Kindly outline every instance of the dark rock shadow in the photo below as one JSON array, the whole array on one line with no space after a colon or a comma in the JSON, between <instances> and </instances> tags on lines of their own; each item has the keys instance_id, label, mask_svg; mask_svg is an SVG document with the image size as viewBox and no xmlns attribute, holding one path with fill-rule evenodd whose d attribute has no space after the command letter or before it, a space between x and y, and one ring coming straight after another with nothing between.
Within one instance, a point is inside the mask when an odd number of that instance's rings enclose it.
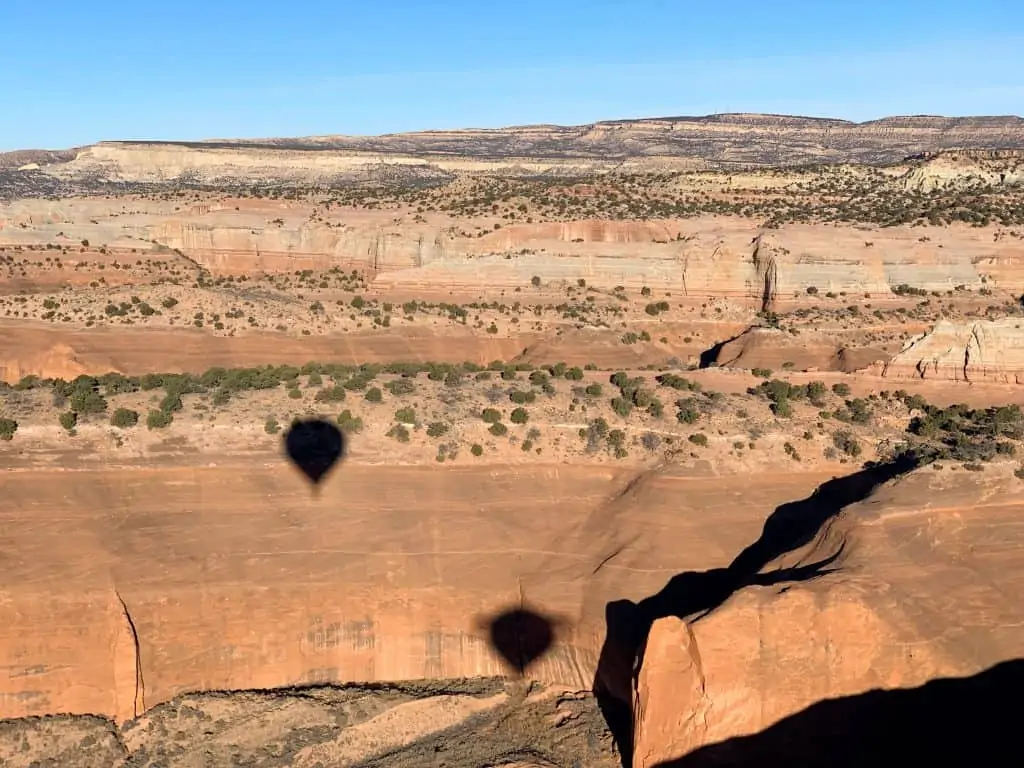
<instances>
[{"instance_id":1,"label":"dark rock shadow","mask_svg":"<svg viewBox=\"0 0 1024 768\"><path fill-rule=\"evenodd\" d=\"M1024 688L1024 658L1001 663L971 677L934 680L914 689L880 690L818 702L759 733L702 747L680 758L659 764L656 768L714 768L785 765L789 768L840 768L927 765L1014 767L1024 764L1024 738L1021 731L1020 691Z\"/></svg>"},{"instance_id":2,"label":"dark rock shadow","mask_svg":"<svg viewBox=\"0 0 1024 768\"><path fill-rule=\"evenodd\" d=\"M807 498L781 505L767 518L760 537L736 556L728 567L702 571L688 571L673 576L662 590L636 603L628 600L613 601L606 606L606 635L599 659L593 689L626 767L632 764L633 735L632 688L651 626L658 619L671 616L693 622L724 604L733 594L744 587L781 585L807 581L830 573L843 549L814 563L762 573L762 569L774 560L811 542L824 526L846 507L864 499L877 487L926 463L929 458L907 453L887 463L874 465L852 474L823 483Z\"/></svg>"}]
</instances>

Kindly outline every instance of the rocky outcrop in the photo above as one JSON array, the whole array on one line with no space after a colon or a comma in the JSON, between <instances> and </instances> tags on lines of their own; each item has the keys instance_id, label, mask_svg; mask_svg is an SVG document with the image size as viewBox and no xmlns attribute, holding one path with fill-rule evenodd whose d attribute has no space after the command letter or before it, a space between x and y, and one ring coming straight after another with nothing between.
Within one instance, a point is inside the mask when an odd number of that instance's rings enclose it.
<instances>
[{"instance_id":1,"label":"rocky outcrop","mask_svg":"<svg viewBox=\"0 0 1024 768\"><path fill-rule=\"evenodd\" d=\"M853 348L845 346L840 341L825 334L808 331L795 335L773 328L756 326L708 351L703 362L705 366L712 365L729 368L812 371L835 371L852 372L866 367L873 362L888 360L889 356L883 349L865 347Z\"/></svg>"},{"instance_id":2,"label":"rocky outcrop","mask_svg":"<svg viewBox=\"0 0 1024 768\"><path fill-rule=\"evenodd\" d=\"M634 686L636 728L634 768L677 765L675 760L705 745L758 733L822 700L880 690L913 688L936 678L971 676L999 663L1024 656L1021 607L1008 559L1020 543L1006 491L1018 497L1009 467L1000 479L990 478L980 484L957 479L957 473L921 473L884 487L868 500L847 507L814 538L762 571L762 586L742 590L710 612L686 617L665 616L652 624ZM769 586L791 566L807 567L827 560L830 574L780 588ZM682 605L717 579L714 572L692 573L676 598ZM808 766L796 756L801 744L792 743L782 762ZM782 530L767 523L764 538L779 541ZM878 735L866 732L852 735L868 743ZM829 504L829 493L819 492L818 504ZM807 733L803 737L811 742L822 734Z\"/></svg>"},{"instance_id":3,"label":"rocky outcrop","mask_svg":"<svg viewBox=\"0 0 1024 768\"><path fill-rule=\"evenodd\" d=\"M901 180L907 190L928 192L940 189L960 189L974 187L998 187L1024 184L1024 152L1017 150L994 150L990 151L967 151L940 153L909 169Z\"/></svg>"},{"instance_id":4,"label":"rocky outcrop","mask_svg":"<svg viewBox=\"0 0 1024 768\"><path fill-rule=\"evenodd\" d=\"M875 363L869 370L883 376L895 378L931 378L954 381L1008 383L1015 384L1024 382L1024 319L1011 317L997 320L981 320L969 323L940 322L930 331L908 341L900 352L887 363Z\"/></svg>"}]
</instances>

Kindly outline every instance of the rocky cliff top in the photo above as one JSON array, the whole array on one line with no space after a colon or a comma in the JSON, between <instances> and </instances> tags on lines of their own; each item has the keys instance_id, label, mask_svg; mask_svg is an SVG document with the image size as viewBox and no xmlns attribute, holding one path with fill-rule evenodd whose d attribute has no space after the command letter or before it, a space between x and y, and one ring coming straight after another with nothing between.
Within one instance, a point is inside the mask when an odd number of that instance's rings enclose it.
<instances>
[{"instance_id":1,"label":"rocky cliff top","mask_svg":"<svg viewBox=\"0 0 1024 768\"><path fill-rule=\"evenodd\" d=\"M159 141L125 141L100 143L109 147L168 146L205 150L226 149L312 151L335 150L429 157L474 158L485 160L507 160L511 158L541 158L562 161L694 158L711 167L757 166L786 164L854 162L872 164L893 163L911 155L963 148L982 150L1024 149L1024 119L1014 116L974 117L897 116L859 123L827 118L754 114L721 114L696 117L689 116L605 121L575 126L535 125L503 128L413 132L375 136L328 135L292 138L219 139L191 142ZM31 163L58 163L68 160L62 153L32 152ZM24 165L24 152L0 154L0 168Z\"/></svg>"}]
</instances>

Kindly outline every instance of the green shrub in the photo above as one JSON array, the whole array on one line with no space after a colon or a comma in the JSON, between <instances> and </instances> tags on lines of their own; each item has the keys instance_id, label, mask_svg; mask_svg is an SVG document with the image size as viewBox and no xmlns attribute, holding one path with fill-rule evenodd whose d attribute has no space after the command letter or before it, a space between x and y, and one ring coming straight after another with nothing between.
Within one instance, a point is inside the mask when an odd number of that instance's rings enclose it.
<instances>
[{"instance_id":1,"label":"green shrub","mask_svg":"<svg viewBox=\"0 0 1024 768\"><path fill-rule=\"evenodd\" d=\"M489 432L493 435L497 437L503 436L508 432L507 427L503 423L499 422L493 422L489 428Z\"/></svg>"},{"instance_id":2,"label":"green shrub","mask_svg":"<svg viewBox=\"0 0 1024 768\"><path fill-rule=\"evenodd\" d=\"M111 416L110 424L117 428L124 429L133 427L138 423L139 417L139 412L125 408L117 408Z\"/></svg>"},{"instance_id":3,"label":"green shrub","mask_svg":"<svg viewBox=\"0 0 1024 768\"><path fill-rule=\"evenodd\" d=\"M76 391L71 395L69 405L70 409L80 414L93 414L105 412L108 406L107 400L97 391L91 388L89 389Z\"/></svg>"},{"instance_id":4,"label":"green shrub","mask_svg":"<svg viewBox=\"0 0 1024 768\"><path fill-rule=\"evenodd\" d=\"M708 444L708 439L706 435L702 433L695 433L688 436L689 442L702 447L706 447Z\"/></svg>"},{"instance_id":5,"label":"green shrub","mask_svg":"<svg viewBox=\"0 0 1024 768\"><path fill-rule=\"evenodd\" d=\"M171 413L160 410L151 410L147 416L147 428L151 430L164 428L170 425L173 421L173 417Z\"/></svg>"},{"instance_id":6,"label":"green shrub","mask_svg":"<svg viewBox=\"0 0 1024 768\"><path fill-rule=\"evenodd\" d=\"M416 385L411 379L402 377L391 381L383 386L393 395L398 396L413 393L416 389Z\"/></svg>"},{"instance_id":7,"label":"green shrub","mask_svg":"<svg viewBox=\"0 0 1024 768\"><path fill-rule=\"evenodd\" d=\"M18 428L18 423L16 420L5 418L0 418L0 440L4 440L11 441Z\"/></svg>"},{"instance_id":8,"label":"green shrub","mask_svg":"<svg viewBox=\"0 0 1024 768\"><path fill-rule=\"evenodd\" d=\"M317 402L340 402L345 400L346 396L346 390L340 386L331 386L319 390L313 399Z\"/></svg>"},{"instance_id":9,"label":"green shrub","mask_svg":"<svg viewBox=\"0 0 1024 768\"><path fill-rule=\"evenodd\" d=\"M442 436L449 431L449 426L442 422L433 422L427 426L426 432L428 436L434 438Z\"/></svg>"},{"instance_id":10,"label":"green shrub","mask_svg":"<svg viewBox=\"0 0 1024 768\"><path fill-rule=\"evenodd\" d=\"M339 427L343 432L352 434L360 432L364 426L362 418L357 416L353 416L350 410L346 409L338 415L337 420Z\"/></svg>"},{"instance_id":11,"label":"green shrub","mask_svg":"<svg viewBox=\"0 0 1024 768\"><path fill-rule=\"evenodd\" d=\"M679 400L675 403L678 409L676 416L679 423L688 424L694 424L700 419L700 413L696 400L692 397L688 397Z\"/></svg>"},{"instance_id":12,"label":"green shrub","mask_svg":"<svg viewBox=\"0 0 1024 768\"><path fill-rule=\"evenodd\" d=\"M471 454L478 457L482 455L483 451L483 447L479 444L473 444L470 449Z\"/></svg>"},{"instance_id":13,"label":"green shrub","mask_svg":"<svg viewBox=\"0 0 1024 768\"><path fill-rule=\"evenodd\" d=\"M394 438L400 442L408 442L410 438L410 434L407 428L403 425L397 423L387 434L387 435Z\"/></svg>"},{"instance_id":14,"label":"green shrub","mask_svg":"<svg viewBox=\"0 0 1024 768\"><path fill-rule=\"evenodd\" d=\"M395 413L395 420L400 423L414 424L416 421L416 413L414 409L410 407L404 407L399 409Z\"/></svg>"},{"instance_id":15,"label":"green shrub","mask_svg":"<svg viewBox=\"0 0 1024 768\"><path fill-rule=\"evenodd\" d=\"M844 398L850 394L850 388L847 384L843 383L837 383L832 386L833 393Z\"/></svg>"},{"instance_id":16,"label":"green shrub","mask_svg":"<svg viewBox=\"0 0 1024 768\"><path fill-rule=\"evenodd\" d=\"M845 430L840 430L833 434L832 438L834 446L848 456L855 458L861 454L862 450L861 446L855 435L849 431Z\"/></svg>"},{"instance_id":17,"label":"green shrub","mask_svg":"<svg viewBox=\"0 0 1024 768\"><path fill-rule=\"evenodd\" d=\"M523 407L518 407L511 412L510 417L510 421L515 424L523 424L527 423L529 416L528 412Z\"/></svg>"},{"instance_id":18,"label":"green shrub","mask_svg":"<svg viewBox=\"0 0 1024 768\"><path fill-rule=\"evenodd\" d=\"M74 411L68 411L60 414L58 419L61 427L70 432L75 428L78 418L78 414Z\"/></svg>"},{"instance_id":19,"label":"green shrub","mask_svg":"<svg viewBox=\"0 0 1024 768\"><path fill-rule=\"evenodd\" d=\"M382 392L380 388L376 387L371 387L365 393L364 398L367 402L374 403L380 403L382 400Z\"/></svg>"},{"instance_id":20,"label":"green shrub","mask_svg":"<svg viewBox=\"0 0 1024 768\"><path fill-rule=\"evenodd\" d=\"M592 397L598 397L602 395L603 391L603 387L598 383L590 383L584 390L585 394Z\"/></svg>"},{"instance_id":21,"label":"green shrub","mask_svg":"<svg viewBox=\"0 0 1024 768\"><path fill-rule=\"evenodd\" d=\"M481 417L484 422L492 424L500 421L502 416L498 410L493 408L486 408L481 412Z\"/></svg>"},{"instance_id":22,"label":"green shrub","mask_svg":"<svg viewBox=\"0 0 1024 768\"><path fill-rule=\"evenodd\" d=\"M264 430L267 434L273 435L279 433L281 429L279 422L274 417L270 417L265 421Z\"/></svg>"},{"instance_id":23,"label":"green shrub","mask_svg":"<svg viewBox=\"0 0 1024 768\"><path fill-rule=\"evenodd\" d=\"M633 403L628 399L624 397L616 397L611 400L611 406L614 412L619 416L623 418L628 418L633 408Z\"/></svg>"}]
</instances>

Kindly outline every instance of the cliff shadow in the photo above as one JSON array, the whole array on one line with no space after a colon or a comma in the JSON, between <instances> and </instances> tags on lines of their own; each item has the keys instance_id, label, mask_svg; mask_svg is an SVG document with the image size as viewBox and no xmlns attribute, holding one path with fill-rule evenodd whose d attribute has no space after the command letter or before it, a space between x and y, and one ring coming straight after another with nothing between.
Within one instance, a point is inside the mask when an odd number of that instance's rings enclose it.
<instances>
[{"instance_id":1,"label":"cliff shadow","mask_svg":"<svg viewBox=\"0 0 1024 768\"><path fill-rule=\"evenodd\" d=\"M636 603L628 600L614 601L606 605L606 631L593 686L600 707L621 754L624 766L632 764L633 734L632 690L651 626L658 619L673 616L689 622L697 621L726 602L736 591L748 586L772 586L807 581L830 573L843 549L810 564L761 573L762 569L777 558L811 542L821 529L846 507L864 499L883 483L912 471L930 459L908 452L889 462L870 466L852 474L825 482L806 498L780 505L766 520L760 537L738 554L727 567L704 571L687 571L673 576L664 588Z\"/></svg>"},{"instance_id":2,"label":"cliff shadow","mask_svg":"<svg viewBox=\"0 0 1024 768\"><path fill-rule=\"evenodd\" d=\"M971 677L934 680L914 689L874 690L862 694L820 701L758 733L702 747L683 757L659 764L657 768L714 768L785 765L791 768L840 768L925 765L1019 766L1024 763L1024 738L1021 734L1020 694L1024 684L1024 658L1001 663Z\"/></svg>"}]
</instances>

